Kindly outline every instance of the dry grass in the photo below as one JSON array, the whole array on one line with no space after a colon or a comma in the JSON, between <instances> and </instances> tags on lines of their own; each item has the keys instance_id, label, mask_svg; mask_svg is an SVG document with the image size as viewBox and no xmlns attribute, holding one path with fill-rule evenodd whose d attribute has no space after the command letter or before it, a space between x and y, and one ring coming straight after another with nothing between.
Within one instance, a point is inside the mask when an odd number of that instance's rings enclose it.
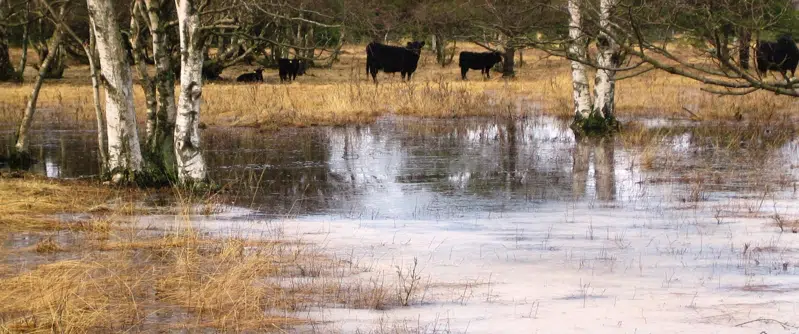
<instances>
[{"instance_id":1,"label":"dry grass","mask_svg":"<svg viewBox=\"0 0 799 334\"><path fill-rule=\"evenodd\" d=\"M169 227L140 227L126 219L133 204L119 205L145 196L141 190L116 190L87 182L57 181L24 175L20 178L0 178L0 218L3 222L0 238L7 240L0 252L0 332L93 332L186 330L193 331L277 331L309 321L292 315L311 306L326 305L342 305L352 307L381 308L397 304L387 292L392 286L375 286L356 277L357 268L327 257L319 250L308 244L280 241L280 235L268 240L215 236L194 231L186 215L177 215L179 221ZM81 214L80 222L60 223L54 215L63 213ZM100 214L88 214L94 210Z\"/></svg>"},{"instance_id":2,"label":"dry grass","mask_svg":"<svg viewBox=\"0 0 799 334\"><path fill-rule=\"evenodd\" d=\"M60 214L72 214L104 211L100 208L106 207L121 199L127 205L114 205L117 213L132 213L133 207L130 200L137 192L127 189L115 189L107 187L99 187L95 184L79 181L71 182L67 188L62 182L30 174L17 175L5 174L0 174L0 231L12 231L67 228L71 226L59 226L53 215Z\"/></svg>"},{"instance_id":3,"label":"dry grass","mask_svg":"<svg viewBox=\"0 0 799 334\"><path fill-rule=\"evenodd\" d=\"M524 63L514 80L503 80L497 72L490 80L481 80L478 72L470 71L470 81L460 81L458 68L454 65L443 68L435 64L433 55L425 51L419 69L411 83L402 83L399 75L379 74L380 85L374 86L365 74L363 47L355 45L346 47L340 61L330 69L312 69L293 84L279 84L276 73L268 73L264 84L238 84L231 82L237 75L251 70L256 66L237 66L226 70L222 75L229 80L207 83L204 93L203 122L209 125L232 126L286 126L329 125L370 122L379 115L396 114L430 117L488 116L507 113L526 114L538 112L565 117L571 114L571 82L567 61L544 56L538 51L526 51ZM649 73L619 82L617 98L618 116L625 118L648 117L691 118L722 120L746 119L760 121L786 120L794 106L794 99L761 92L743 96L718 96L700 91L701 83L660 72ZM65 79L47 83L40 99L41 112L37 119L64 124L82 124L93 119L90 88L86 79L86 66L74 66L67 70ZM29 93L29 83L23 86L3 84L0 93L0 122L16 122ZM136 100L139 119L143 119L144 101L141 89L136 89ZM477 49L467 45L464 49Z\"/></svg>"}]
</instances>

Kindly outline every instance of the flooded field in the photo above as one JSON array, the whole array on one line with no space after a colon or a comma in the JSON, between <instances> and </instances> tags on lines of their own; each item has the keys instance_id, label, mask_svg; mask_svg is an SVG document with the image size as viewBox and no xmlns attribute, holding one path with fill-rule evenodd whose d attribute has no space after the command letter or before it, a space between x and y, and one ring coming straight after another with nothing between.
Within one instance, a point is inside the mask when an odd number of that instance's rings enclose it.
<instances>
[{"instance_id":1,"label":"flooded field","mask_svg":"<svg viewBox=\"0 0 799 334\"><path fill-rule=\"evenodd\" d=\"M799 300L799 143L792 129L736 123L683 123L653 120L628 125L624 134L612 138L577 140L566 124L545 116L522 119L423 120L410 118L384 118L373 124L360 126L287 129L273 132L236 128L209 128L203 132L212 179L231 192L231 201L220 214L191 216L190 222L208 233L262 238L275 235L311 242L321 251L360 269L351 279L386 288L397 306L355 309L325 304L295 312L319 322L300 331L384 333L574 333L794 333ZM40 162L32 170L57 179L85 177L98 174L94 131L36 131L31 150ZM176 218L167 214L136 217L136 223L168 230ZM11 132L1 132L0 141L8 146Z\"/></svg>"}]
</instances>

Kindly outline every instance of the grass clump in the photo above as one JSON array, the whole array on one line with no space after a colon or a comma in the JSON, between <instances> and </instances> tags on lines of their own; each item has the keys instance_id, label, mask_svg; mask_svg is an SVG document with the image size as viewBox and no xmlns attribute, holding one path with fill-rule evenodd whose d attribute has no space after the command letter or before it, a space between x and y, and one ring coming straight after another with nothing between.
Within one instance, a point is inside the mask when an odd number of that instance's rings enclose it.
<instances>
[{"instance_id":1,"label":"grass clump","mask_svg":"<svg viewBox=\"0 0 799 334\"><path fill-rule=\"evenodd\" d=\"M116 189L89 182L50 180L25 174L13 174L19 177L0 178L0 238L18 241L3 244L0 253L0 332L108 332L131 331L279 331L311 321L297 315L315 306L338 306L383 309L396 304L389 293L390 287L361 281L351 264L329 258L309 244L285 241L278 235L250 239L239 236L222 236L199 232L192 227L191 216L198 214L215 214L204 209L215 196L200 198L194 193L174 192L176 207L169 211L174 220L147 226L132 225L131 213L164 213L141 208L137 202L147 195L142 189ZM56 215L67 214L80 219L65 222Z\"/></svg>"}]
</instances>

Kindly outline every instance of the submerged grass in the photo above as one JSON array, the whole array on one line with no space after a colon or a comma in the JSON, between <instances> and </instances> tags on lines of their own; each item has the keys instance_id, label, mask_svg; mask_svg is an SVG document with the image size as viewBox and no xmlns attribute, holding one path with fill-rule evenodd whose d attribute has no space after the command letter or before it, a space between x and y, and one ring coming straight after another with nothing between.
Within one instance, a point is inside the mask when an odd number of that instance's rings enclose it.
<instances>
[{"instance_id":1,"label":"submerged grass","mask_svg":"<svg viewBox=\"0 0 799 334\"><path fill-rule=\"evenodd\" d=\"M130 215L133 202L145 196L141 190L117 190L87 182L50 180L26 175L14 178L0 177L0 216L3 222L0 237L6 241L0 253L0 332L100 332L123 331L277 331L309 321L294 314L316 305L343 305L349 307L383 308L396 304L386 292L388 288L349 278L357 268L326 256L309 244L285 241L278 235L257 239L212 235L194 230L187 214L176 214L174 224L140 227ZM56 214L79 214L67 223L55 218ZM186 200L180 206L198 206ZM195 212L199 209L183 209L176 212Z\"/></svg>"},{"instance_id":2,"label":"submerged grass","mask_svg":"<svg viewBox=\"0 0 799 334\"><path fill-rule=\"evenodd\" d=\"M525 115L533 113L543 113L566 118L571 116L571 82L568 62L536 51L525 50L525 62L521 64L514 79L505 81L497 74L490 80L481 79L477 73L471 73L471 80L461 82L457 66L442 67L436 64L432 55L425 52L412 82L402 82L399 75L379 74L380 85L374 85L366 75L362 45L346 46L339 63L328 69L313 69L292 84L280 84L276 75L267 74L264 84L236 84L233 80L238 74L251 71L254 66L238 66L227 69L222 76L228 80L209 82L204 86L204 104L202 120L208 125L273 127L282 126L335 125L371 122L378 116L392 114L445 118L471 116L491 116L508 113ZM623 118L658 117L709 120L746 120L762 122L785 121L791 118L795 102L793 98L758 92L744 96L719 96L703 91L700 83L662 72L651 71L642 75L619 81L617 91L618 116ZM91 93L85 66L75 66L68 69L65 79L49 81L44 87L40 99L40 111L36 119L64 124L85 124L93 119L94 113L91 107ZM17 122L30 91L29 84L21 85L1 84L0 93L0 123ZM144 96L137 85L135 95L139 120L144 120ZM465 49L480 49L469 45Z\"/></svg>"}]
</instances>

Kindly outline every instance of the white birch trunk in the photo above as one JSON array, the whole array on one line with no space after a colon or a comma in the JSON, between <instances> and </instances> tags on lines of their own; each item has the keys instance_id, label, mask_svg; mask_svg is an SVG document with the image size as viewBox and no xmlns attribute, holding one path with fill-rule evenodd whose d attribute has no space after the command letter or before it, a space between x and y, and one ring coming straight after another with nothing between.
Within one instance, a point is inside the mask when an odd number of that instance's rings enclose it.
<instances>
[{"instance_id":1,"label":"white birch trunk","mask_svg":"<svg viewBox=\"0 0 799 334\"><path fill-rule=\"evenodd\" d=\"M203 54L198 7L196 0L176 0L181 52L181 75L180 80L181 90L178 102L177 116L175 124L174 141L178 172L178 176L181 182L205 182L207 178L205 162L202 154L199 130L199 122L201 103Z\"/></svg>"},{"instance_id":2,"label":"white birch trunk","mask_svg":"<svg viewBox=\"0 0 799 334\"><path fill-rule=\"evenodd\" d=\"M156 82L159 98L158 97L159 109L158 108L159 118L158 122L165 120L168 125L171 133L175 121L177 108L175 103L174 78L170 48L168 44L165 23L161 16L166 11L163 0L147 0L145 2L149 16L150 30L153 46L153 56L156 68Z\"/></svg>"},{"instance_id":3,"label":"white birch trunk","mask_svg":"<svg viewBox=\"0 0 799 334\"><path fill-rule=\"evenodd\" d=\"M100 60L101 76L106 96L106 104L105 108L108 140L108 167L115 175L111 178L116 182L129 176L131 172L138 172L142 170L142 158L137 130L136 116L134 106L131 72L119 27L116 20L116 13L110 0L87 0L90 16L94 23L96 46Z\"/></svg>"},{"instance_id":4,"label":"white birch trunk","mask_svg":"<svg viewBox=\"0 0 799 334\"><path fill-rule=\"evenodd\" d=\"M589 117L592 106L592 99L590 94L588 81L586 73L586 67L584 63L587 59L586 55L585 38L583 32L581 12L580 13L582 0L568 0L568 11L570 16L569 25L569 35L571 40L568 51L571 58L576 60L571 61L573 88L573 96L575 119L585 119Z\"/></svg>"},{"instance_id":5,"label":"white birch trunk","mask_svg":"<svg viewBox=\"0 0 799 334\"><path fill-rule=\"evenodd\" d=\"M155 131L156 121L156 112L157 108L155 83L148 73L146 59L146 52L142 34L142 28L148 17L143 15L144 8L141 1L136 1L133 6L131 13L130 28L130 44L136 70L139 76L139 83L145 95L146 117L145 125L146 143L150 143L153 139Z\"/></svg>"},{"instance_id":6,"label":"white birch trunk","mask_svg":"<svg viewBox=\"0 0 799 334\"><path fill-rule=\"evenodd\" d=\"M593 110L595 115L606 119L614 117L615 101L615 79L616 71L612 69L619 67L619 47L617 42L610 36L606 33L611 29L610 17L617 0L600 0L600 16L599 20L600 28L597 44L598 49L597 62L599 66L596 73L594 91L594 103Z\"/></svg>"},{"instance_id":7,"label":"white birch trunk","mask_svg":"<svg viewBox=\"0 0 799 334\"><path fill-rule=\"evenodd\" d=\"M108 165L109 161L108 157L107 134L107 128L105 120L105 116L101 107L100 90L99 60L97 56L96 39L93 19L90 18L89 39L89 46L84 46L84 50L88 57L89 63L92 86L92 93L96 119L98 135L98 150L100 157L102 169L104 171L108 170Z\"/></svg>"}]
</instances>

